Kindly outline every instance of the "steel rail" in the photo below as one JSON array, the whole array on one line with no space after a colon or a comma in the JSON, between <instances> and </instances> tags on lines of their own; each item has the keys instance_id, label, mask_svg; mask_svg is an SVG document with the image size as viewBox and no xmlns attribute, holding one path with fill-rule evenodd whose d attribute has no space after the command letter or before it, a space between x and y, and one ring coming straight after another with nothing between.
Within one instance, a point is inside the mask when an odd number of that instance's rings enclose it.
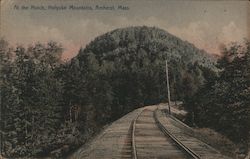
<instances>
[{"instance_id":1,"label":"steel rail","mask_svg":"<svg viewBox=\"0 0 250 159\"><path fill-rule=\"evenodd\" d=\"M136 122L139 117L144 110L143 110L139 113L138 114L136 117L132 122L132 150L133 148L132 153L132 157L133 159L137 159L137 154L136 147L135 136Z\"/></svg>"},{"instance_id":2,"label":"steel rail","mask_svg":"<svg viewBox=\"0 0 250 159\"><path fill-rule=\"evenodd\" d=\"M154 118L157 124L157 125L162 132L167 136L168 136L182 149L190 156L195 159L201 159L201 157L191 149L185 145L179 140L177 138L175 135L171 134L172 133L168 130L166 128L159 120L156 114L156 111L160 109L157 108L154 112Z\"/></svg>"}]
</instances>

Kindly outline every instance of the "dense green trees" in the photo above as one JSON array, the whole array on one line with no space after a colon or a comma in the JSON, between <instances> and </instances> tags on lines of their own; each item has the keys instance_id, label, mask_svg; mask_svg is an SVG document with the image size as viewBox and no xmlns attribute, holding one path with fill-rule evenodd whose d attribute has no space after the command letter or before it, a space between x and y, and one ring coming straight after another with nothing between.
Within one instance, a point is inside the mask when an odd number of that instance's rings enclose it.
<instances>
[{"instance_id":1,"label":"dense green trees","mask_svg":"<svg viewBox=\"0 0 250 159\"><path fill-rule=\"evenodd\" d=\"M249 141L250 131L250 57L250 47L249 42L246 42L245 45L240 45L235 43L228 47L223 50L223 56L219 59L218 63L218 67L220 70L217 75L212 71L207 70L203 73L206 73L208 77L206 82L204 86L192 97L187 100L187 105L194 114L194 122L200 126L206 126L214 128L221 132L225 134L233 140L237 142L245 142Z\"/></svg>"},{"instance_id":2,"label":"dense green trees","mask_svg":"<svg viewBox=\"0 0 250 159\"><path fill-rule=\"evenodd\" d=\"M173 93L173 99L183 100L187 94L192 95L204 81L204 76L202 73L202 68L215 68L213 64L214 59L206 55L203 51L199 50L189 43L185 42L174 36L160 29L152 27L127 27L129 28L118 29L105 34L98 37L83 49L79 53L75 60L79 62L79 66L78 70L82 71L83 75L86 70L88 65L85 59L89 56L93 57L98 71L96 73L105 77L105 80L111 88L110 93L114 96L111 105L112 118L116 118L142 105L147 105L162 102L166 97L166 89L165 60L168 60L170 67L171 89ZM104 69L106 71L100 71Z\"/></svg>"},{"instance_id":3,"label":"dense green trees","mask_svg":"<svg viewBox=\"0 0 250 159\"><path fill-rule=\"evenodd\" d=\"M2 147L1 146L3 154L7 156L18 156L39 154L45 150L43 149L48 149L48 142L53 144L54 136L61 123L62 111L62 100L61 96L62 90L62 84L63 82L55 78L54 71L60 63L60 55L62 52L62 47L52 41L45 45L39 43L26 49L21 46L19 46L14 49L9 48L7 42L1 39L1 100L1 117Z\"/></svg>"},{"instance_id":4,"label":"dense green trees","mask_svg":"<svg viewBox=\"0 0 250 159\"><path fill-rule=\"evenodd\" d=\"M215 68L213 64L214 59L206 55L203 51L199 50L189 43L185 42L170 34L162 30L156 28L142 27L129 27L131 28L118 29L98 37L84 49L80 48L78 56L67 62L62 62L60 58L63 50L61 46L53 42L32 45L27 48L21 46L14 48L10 48L5 40L0 40L1 62L1 115L2 154L9 157L24 156L50 155L58 156L82 144L91 136L99 130L104 125L139 107L146 105L154 104L165 101L167 95L166 86L165 59L169 62L170 81L173 100L181 100L190 98L210 76L207 75L210 70Z\"/></svg>"},{"instance_id":5,"label":"dense green trees","mask_svg":"<svg viewBox=\"0 0 250 159\"><path fill-rule=\"evenodd\" d=\"M84 60L85 66L81 68L77 59L67 63L61 62L62 47L53 41L46 44L37 43L26 48L19 46L15 48L10 48L5 40L1 39L0 43L1 59L1 152L4 156L11 157L51 155L59 156L65 153L58 150L62 147L70 147L65 150L66 152L78 146L95 133L105 124L111 120L111 109L113 98L112 89L105 75L109 70L109 66L103 63L101 67L97 62L94 54L88 54Z\"/></svg>"}]
</instances>

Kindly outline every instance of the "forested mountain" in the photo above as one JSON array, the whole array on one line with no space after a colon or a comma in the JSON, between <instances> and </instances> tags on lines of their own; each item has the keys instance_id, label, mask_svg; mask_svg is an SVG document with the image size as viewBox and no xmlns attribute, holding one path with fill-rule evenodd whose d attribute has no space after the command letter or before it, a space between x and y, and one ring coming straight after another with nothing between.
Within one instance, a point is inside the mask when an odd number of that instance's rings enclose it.
<instances>
[{"instance_id":1,"label":"forested mountain","mask_svg":"<svg viewBox=\"0 0 250 159\"><path fill-rule=\"evenodd\" d=\"M188 99L198 91L213 71L215 60L203 51L198 49L193 45L178 38L160 29L152 27L130 27L112 31L98 37L84 48L80 48L78 56L65 63L61 61L62 47L54 42L43 44L37 43L26 48L22 46L11 48L5 40L0 40L1 62L1 115L1 152L4 156L12 158L26 156L51 156L60 158L71 150L82 144L102 128L106 124L137 108L145 105L154 104L165 101L167 96L166 87L165 60L169 62L170 82L172 100L181 100Z\"/></svg>"},{"instance_id":2,"label":"forested mountain","mask_svg":"<svg viewBox=\"0 0 250 159\"><path fill-rule=\"evenodd\" d=\"M106 94L105 101L93 105L100 105L100 108L107 112L103 114L110 114L109 119L114 119L140 106L157 103L166 100L166 93L165 60L168 60L170 68L170 77L171 89L173 93L172 99L183 100L186 95L192 95L204 81L204 77L203 72L207 69L214 69L215 60L205 52L196 48L195 46L172 35L165 31L158 28L142 26L144 27L131 27L119 29L109 32L94 39L85 49L81 49L77 57L73 59L69 65L72 69L71 73L75 71L81 72L82 80L78 85L82 85L83 81L90 81L92 86L87 92L94 91L91 97L98 96L93 102L100 102L99 97L103 99ZM75 103L81 103L84 97L79 97L79 94L74 93L66 96L72 96ZM95 72L96 77L92 77ZM100 93L100 96L96 95Z\"/></svg>"},{"instance_id":3,"label":"forested mountain","mask_svg":"<svg viewBox=\"0 0 250 159\"><path fill-rule=\"evenodd\" d=\"M197 62L201 65L207 67L213 67L214 69L215 59L206 52L197 48L192 44L177 37L161 29L154 27L148 27L144 26L142 27L132 27L117 29L100 36L96 38L88 45L85 47L84 51L79 53L78 58L80 58L85 53L89 53L91 52L96 55L99 61L105 60L106 61L111 61L122 56L131 57L129 60L133 62L140 58L146 57L147 58L151 58L151 62L157 59L168 59L170 62L173 58L176 61L181 61L187 64ZM133 54L139 57L137 59L133 59Z\"/></svg>"}]
</instances>

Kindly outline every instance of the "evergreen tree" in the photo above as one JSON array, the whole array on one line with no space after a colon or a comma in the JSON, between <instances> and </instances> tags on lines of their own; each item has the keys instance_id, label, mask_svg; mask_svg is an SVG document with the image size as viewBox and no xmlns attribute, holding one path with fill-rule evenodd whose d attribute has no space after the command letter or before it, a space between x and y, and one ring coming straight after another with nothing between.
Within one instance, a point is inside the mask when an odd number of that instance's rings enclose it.
<instances>
[{"instance_id":1,"label":"evergreen tree","mask_svg":"<svg viewBox=\"0 0 250 159\"><path fill-rule=\"evenodd\" d=\"M189 109L192 108L192 112L195 113L196 118L194 122L201 126L205 126L212 127L220 131L228 136L236 142L245 142L249 141L250 125L250 110L249 103L250 81L249 74L250 70L249 63L249 53L250 51L249 42L246 42L245 45L241 45L234 43L229 47L224 49L223 55L218 62L218 66L220 70L218 76L211 71L207 70L203 73L209 73L204 77L207 77L205 84L189 101L186 101Z\"/></svg>"}]
</instances>

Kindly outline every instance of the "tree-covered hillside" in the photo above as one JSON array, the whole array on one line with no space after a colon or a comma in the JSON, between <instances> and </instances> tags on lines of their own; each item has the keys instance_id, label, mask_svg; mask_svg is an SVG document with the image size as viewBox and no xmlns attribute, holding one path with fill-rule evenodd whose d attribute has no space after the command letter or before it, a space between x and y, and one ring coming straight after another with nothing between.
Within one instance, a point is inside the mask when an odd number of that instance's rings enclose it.
<instances>
[{"instance_id":1,"label":"tree-covered hillside","mask_svg":"<svg viewBox=\"0 0 250 159\"><path fill-rule=\"evenodd\" d=\"M204 52L198 49L191 44L180 39L158 28L146 27L131 27L115 30L98 37L83 49L79 50L78 56L65 63L61 61L62 47L53 41L46 44L37 43L26 48L22 46L10 47L4 39L0 39L1 67L1 115L1 154L6 157L12 158L32 156L52 156L52 158L59 158L84 143L104 126L125 114L137 108L145 105L154 104L165 101L167 96L166 85L165 60L168 60L169 66L172 100L183 100L195 94L196 92L209 77L207 73L214 69L214 59Z\"/></svg>"},{"instance_id":2,"label":"tree-covered hillside","mask_svg":"<svg viewBox=\"0 0 250 159\"><path fill-rule=\"evenodd\" d=\"M66 96L71 98L72 102L77 103L83 103L89 100L94 106L98 106L97 110L107 118L101 118L102 122L115 119L128 112L138 107L145 105L153 104L165 101L167 95L166 90L165 59L169 62L171 90L173 92L172 99L177 100L182 100L187 96L194 94L199 87L203 82L205 77L204 72L208 69L215 69L215 60L205 52L196 48L195 46L174 36L163 30L153 27L131 27L119 29L109 32L94 39L85 49L81 49L77 57L73 59L69 65L71 72L80 72L79 76L79 83L75 83L76 87L85 84L85 88L88 93L92 92L91 96L80 95L74 91ZM90 97L92 99L85 99Z\"/></svg>"},{"instance_id":3,"label":"tree-covered hillside","mask_svg":"<svg viewBox=\"0 0 250 159\"><path fill-rule=\"evenodd\" d=\"M210 127L226 135L231 139L237 143L242 143L249 148L250 144L250 43L247 41L243 44L234 43L227 47L222 51L223 55L218 61L217 65L220 71L217 75L215 74L208 73L209 77L203 86L190 98L186 102L187 109L191 112L189 113L192 114L191 121L201 127Z\"/></svg>"},{"instance_id":4,"label":"tree-covered hillside","mask_svg":"<svg viewBox=\"0 0 250 159\"><path fill-rule=\"evenodd\" d=\"M124 56L126 53L127 58L133 54L137 54L138 58L148 57L152 57L151 61L154 61L156 59L168 59L170 62L173 58L176 61L180 60L184 62L185 64L197 62L201 65L207 67L213 67L214 69L215 59L206 52L197 48L192 44L177 37L171 34L164 30L154 27L148 27L145 26L141 27L132 27L117 29L100 36L96 38L88 45L86 47L78 56L79 59L85 53L91 52L96 55L99 61L104 60L111 61L117 57ZM131 58L131 62L138 60Z\"/></svg>"}]
</instances>

